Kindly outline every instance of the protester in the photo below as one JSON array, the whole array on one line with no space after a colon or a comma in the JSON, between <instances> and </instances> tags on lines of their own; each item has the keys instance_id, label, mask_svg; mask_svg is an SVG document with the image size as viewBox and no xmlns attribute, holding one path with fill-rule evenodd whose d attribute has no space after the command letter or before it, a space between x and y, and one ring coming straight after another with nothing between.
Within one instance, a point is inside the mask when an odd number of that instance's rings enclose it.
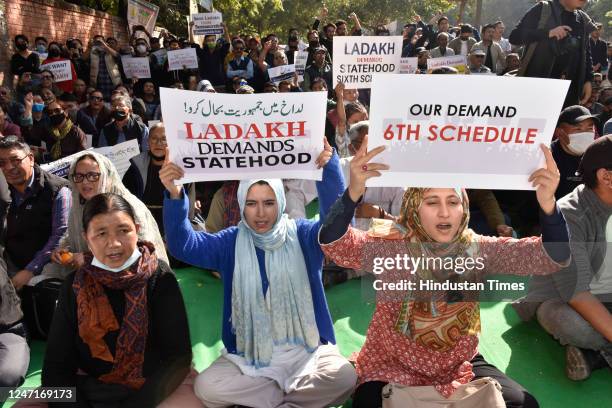
<instances>
[{"instance_id":1,"label":"protester","mask_svg":"<svg viewBox=\"0 0 612 408\"><path fill-rule=\"evenodd\" d=\"M485 52L484 66L488 67L492 73L498 73L503 71L505 67L505 55L500 45L493 41L493 37L495 32L495 25L489 24L482 27L482 41L477 43L472 46L471 51L481 50Z\"/></svg>"},{"instance_id":2,"label":"protester","mask_svg":"<svg viewBox=\"0 0 612 408\"><path fill-rule=\"evenodd\" d=\"M73 205L68 220L68 224L66 232L62 237L57 249L54 249L51 255L51 260L65 273L77 269L83 265L85 255L88 250L87 242L83 238L83 228L82 219L84 211L84 205L97 194L110 193L121 195L136 210L136 219L139 225L138 235L140 239L150 242L156 247L157 258L168 261L163 242L156 222L151 213L141 201L129 192L123 184L112 162L106 157L94 152L88 151L81 154L72 161L69 171L69 178ZM62 258L63 253L69 253L69 263Z\"/></svg>"},{"instance_id":3,"label":"protester","mask_svg":"<svg viewBox=\"0 0 612 408\"><path fill-rule=\"evenodd\" d=\"M2 107L0 107L0 134L4 136L16 136L21 138L21 130L19 126L11 122L7 118L7 116Z\"/></svg>"},{"instance_id":4,"label":"protester","mask_svg":"<svg viewBox=\"0 0 612 408\"><path fill-rule=\"evenodd\" d=\"M596 29L591 32L589 42L592 58L593 68L593 72L599 73L606 72L608 67L608 57L607 46L606 42L601 39L601 35L603 31L603 26L600 22L595 24Z\"/></svg>"},{"instance_id":5,"label":"protester","mask_svg":"<svg viewBox=\"0 0 612 408\"><path fill-rule=\"evenodd\" d=\"M524 46L533 51L524 57L522 63L525 67L524 76L535 77L561 78L570 80L571 84L563 107L587 102L590 98L593 69L589 43L590 33L596 29L589 16L582 9L586 4L586 0L554 0L537 3L526 13L510 35L509 39L512 44L518 46ZM549 35L537 28L543 24Z\"/></svg>"},{"instance_id":6,"label":"protester","mask_svg":"<svg viewBox=\"0 0 612 408\"><path fill-rule=\"evenodd\" d=\"M70 59L63 57L61 54L60 44L56 42L51 42L48 47L48 54L47 58L43 61L42 65L56 62L69 61L69 65L71 74L71 78L66 80L60 81L55 82L55 85L64 92L71 93L73 90L74 82L77 78L75 68Z\"/></svg>"},{"instance_id":7,"label":"protester","mask_svg":"<svg viewBox=\"0 0 612 408\"><path fill-rule=\"evenodd\" d=\"M577 105L565 108L561 113L558 120L556 134L559 137L551 143L551 150L560 172L560 181L559 186L556 192L556 197L560 199L575 189L582 181L580 177L576 175L582 156L588 146L592 143L595 138L595 125L596 117L589 112L586 108Z\"/></svg>"},{"instance_id":8,"label":"protester","mask_svg":"<svg viewBox=\"0 0 612 408\"><path fill-rule=\"evenodd\" d=\"M343 83L339 82L335 90L337 103L338 121L335 134L335 143L338 153L341 158L345 158L350 156L350 148L349 150L350 141L349 130L352 125L368 119L368 113L365 107L358 101L350 102L344 106L344 95L345 87Z\"/></svg>"},{"instance_id":9,"label":"protester","mask_svg":"<svg viewBox=\"0 0 612 408\"><path fill-rule=\"evenodd\" d=\"M326 81L327 89L332 89L332 65L325 60L327 51L325 48L319 46L314 51L314 55L312 64L306 67L304 74L304 80L302 86L302 90L306 91L310 89L310 85L312 81L318 78L322 78Z\"/></svg>"},{"instance_id":10,"label":"protester","mask_svg":"<svg viewBox=\"0 0 612 408\"><path fill-rule=\"evenodd\" d=\"M237 76L243 77L248 80L252 80L254 73L254 65L251 59L244 55L245 47L244 40L238 39L232 43L232 50L233 56L228 65L226 72L227 79L230 80Z\"/></svg>"},{"instance_id":11,"label":"protester","mask_svg":"<svg viewBox=\"0 0 612 408\"><path fill-rule=\"evenodd\" d=\"M104 98L102 92L98 90L93 90L88 97L88 104L77 112L76 124L82 129L85 134L92 135L92 146L99 146L99 136L104 126L112 121L111 111L104 103Z\"/></svg>"},{"instance_id":12,"label":"protester","mask_svg":"<svg viewBox=\"0 0 612 408\"><path fill-rule=\"evenodd\" d=\"M118 64L115 59L120 55L104 41L104 37L100 35L96 35L90 43L88 50L88 56L90 60L90 68L89 85L101 91L104 96L105 100L110 100L111 93L114 88L121 83L121 72Z\"/></svg>"},{"instance_id":13,"label":"protester","mask_svg":"<svg viewBox=\"0 0 612 408\"><path fill-rule=\"evenodd\" d=\"M449 47L453 49L455 55L461 55L468 56L472 47L478 42L472 37L473 31L471 26L466 24L462 24L460 28L460 33L458 37L449 42Z\"/></svg>"},{"instance_id":14,"label":"protester","mask_svg":"<svg viewBox=\"0 0 612 408\"><path fill-rule=\"evenodd\" d=\"M99 404L143 407L156 406L172 394L189 374L192 355L186 311L177 281L166 262L158 256L159 249L149 242L140 240L137 212L124 197L118 194L107 193L94 196L84 206L81 217L83 238L89 250L84 256L83 265L64 282L48 340L42 372L42 386L47 387L76 387L77 401L82 404Z\"/></svg>"},{"instance_id":15,"label":"protester","mask_svg":"<svg viewBox=\"0 0 612 408\"><path fill-rule=\"evenodd\" d=\"M468 70L470 74L492 74L492 72L488 67L484 65L485 58L486 56L486 52L480 49L476 49L471 51L469 57L469 61Z\"/></svg>"},{"instance_id":16,"label":"protester","mask_svg":"<svg viewBox=\"0 0 612 408\"><path fill-rule=\"evenodd\" d=\"M498 44L499 44L501 48L505 55L507 55L512 52L512 46L509 41L509 40L503 37L503 34L506 28L504 23L500 19L493 24L495 30L493 34L493 41Z\"/></svg>"},{"instance_id":17,"label":"protester","mask_svg":"<svg viewBox=\"0 0 612 408\"><path fill-rule=\"evenodd\" d=\"M105 125L100 134L98 147L111 146L131 140L137 140L142 151L148 150L148 128L140 121L136 119L132 113L132 103L129 97L124 95L120 95L113 98L111 105L112 122Z\"/></svg>"},{"instance_id":18,"label":"protester","mask_svg":"<svg viewBox=\"0 0 612 408\"><path fill-rule=\"evenodd\" d=\"M438 47L434 48L430 51L431 58L436 58L448 56L454 56L455 54L453 49L448 47L449 37L448 33L443 32L438 34L437 41Z\"/></svg>"},{"instance_id":19,"label":"protester","mask_svg":"<svg viewBox=\"0 0 612 408\"><path fill-rule=\"evenodd\" d=\"M38 73L40 64L38 54L34 53L28 49L29 41L25 35L20 34L14 37L14 44L17 51L13 55L11 58L11 75L21 76L24 73Z\"/></svg>"},{"instance_id":20,"label":"protester","mask_svg":"<svg viewBox=\"0 0 612 408\"><path fill-rule=\"evenodd\" d=\"M51 161L54 161L86 149L86 137L82 130L77 126L75 126L71 119L67 117L66 113L58 102L53 102L46 106L45 111L49 119L50 126L47 133L43 138L43 140L49 148Z\"/></svg>"},{"instance_id":21,"label":"protester","mask_svg":"<svg viewBox=\"0 0 612 408\"><path fill-rule=\"evenodd\" d=\"M252 404L256 399L261 406L275 406L283 403L298 406L325 406L342 404L352 391L356 375L351 365L337 350L321 280L322 255L317 240L320 221L290 220L284 215L285 197L281 180L251 180L241 182L237 192L242 220L239 225L215 234L195 233L187 219L187 201L180 186L175 186L174 181L182 176L182 169L169 161L166 152L166 163L159 174L170 196L164 200L165 228L171 253L185 262L221 272L224 284L223 340L226 348L215 362L198 376L194 385L196 394L207 407L222 407L237 404ZM344 187L337 157L326 142L326 147L317 160L319 167L323 166L323 182L317 182L322 217L326 214L329 202L336 199ZM251 273L258 264L260 273ZM291 324L291 320L302 322L298 325ZM305 371L300 369L310 361Z\"/></svg>"},{"instance_id":22,"label":"protester","mask_svg":"<svg viewBox=\"0 0 612 408\"><path fill-rule=\"evenodd\" d=\"M67 181L43 170L35 164L33 155L28 145L13 137L7 137L0 140L0 165L10 189L11 201L8 214L4 246L5 248L4 257L8 267L8 274L15 288L19 290L35 276L52 277L45 268L49 262L51 251L55 248L66 229L72 203Z\"/></svg>"},{"instance_id":23,"label":"protester","mask_svg":"<svg viewBox=\"0 0 612 408\"><path fill-rule=\"evenodd\" d=\"M609 268L610 248L609 226L612 215L612 135L595 140L586 150L580 164L579 172L584 182L559 201L559 207L568 223L572 260L571 264L558 273L558 277L540 276L530 278L528 296L513 305L522 319L529 320L537 313L539 324L566 348L566 376L572 380L578 381L587 379L593 370L612 366L612 287Z\"/></svg>"},{"instance_id":24,"label":"protester","mask_svg":"<svg viewBox=\"0 0 612 408\"><path fill-rule=\"evenodd\" d=\"M556 207L554 192L558 183L557 170L550 151L543 146L547 166L533 173L530 179L538 188L538 200L542 208L543 236L517 240L479 236L467 228L469 205L465 191L457 189L409 188L404 196L400 218L395 227L390 220L387 228L365 232L353 228L349 225L364 192L366 180L379 174L389 166L370 161L385 148L379 147L367 152L366 140L351 162L349 187L334 206L320 233L320 241L325 254L340 266L362 270L371 266L368 262L384 253L411 256L424 256L464 256L472 244L478 243L480 254L485 261L483 270L474 269L461 275L451 276L443 272L419 267L416 272L389 268L385 272L393 275L392 282L398 279L434 279L439 282L448 280L471 282L483 280L486 272L523 275L554 273L570 257L565 221ZM460 385L482 377L491 377L501 385L501 393L508 406L537 407L536 399L522 387L486 361L478 352L478 333L481 329L477 301L466 301L462 292L439 291L425 299L406 291L395 293L382 291L379 297L366 339L356 361L359 384L353 398L353 407L380 407L382 403L382 390L387 383L409 386L430 386L431 395L449 398ZM444 328L447 324L455 326L455 332L450 336ZM479 402L488 406L500 406L485 402ZM460 302L450 300L459 295ZM507 259L516 259L512 264L507 263ZM555 241L555 247L546 244Z\"/></svg>"}]
</instances>

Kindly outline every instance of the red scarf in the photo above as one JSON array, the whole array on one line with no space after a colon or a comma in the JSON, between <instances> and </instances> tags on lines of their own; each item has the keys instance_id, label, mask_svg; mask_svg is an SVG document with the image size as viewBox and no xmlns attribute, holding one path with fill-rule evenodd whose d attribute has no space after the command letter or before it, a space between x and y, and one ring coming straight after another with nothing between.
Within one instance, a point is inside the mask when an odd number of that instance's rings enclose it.
<instances>
[{"instance_id":1,"label":"red scarf","mask_svg":"<svg viewBox=\"0 0 612 408\"><path fill-rule=\"evenodd\" d=\"M98 379L104 382L122 384L134 389L139 389L144 383L143 372L144 354L148 332L147 284L149 279L157 269L158 262L154 246L148 242L139 242L138 247L142 254L138 261L127 269L117 273L107 271L91 265L93 257L91 253L85 254L85 265L76 272L73 284L73 289L76 295L79 336L89 346L92 357L113 363L112 370ZM125 301L125 314L120 328L103 287L124 291ZM116 344L114 358L103 338L106 334L120 329Z\"/></svg>"}]
</instances>

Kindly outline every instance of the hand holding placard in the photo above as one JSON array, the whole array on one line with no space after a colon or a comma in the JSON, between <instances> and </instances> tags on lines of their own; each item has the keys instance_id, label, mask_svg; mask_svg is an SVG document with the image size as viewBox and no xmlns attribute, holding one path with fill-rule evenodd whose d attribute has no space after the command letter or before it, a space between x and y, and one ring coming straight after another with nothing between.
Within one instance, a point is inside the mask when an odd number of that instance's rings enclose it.
<instances>
[{"instance_id":1,"label":"hand holding placard","mask_svg":"<svg viewBox=\"0 0 612 408\"><path fill-rule=\"evenodd\" d=\"M548 215L552 215L556 205L555 192L559 184L560 178L560 173L550 150L546 145L542 144L540 146L544 154L546 161L546 168L541 168L532 173L529 180L536 189L536 194L538 202L543 211Z\"/></svg>"},{"instance_id":2,"label":"hand holding placard","mask_svg":"<svg viewBox=\"0 0 612 408\"><path fill-rule=\"evenodd\" d=\"M177 199L181 197L182 185L176 185L175 181L180 179L184 177L184 171L177 165L170 161L170 152L168 147L166 147L165 158L161 169L159 173L160 180L166 189L169 193L172 199Z\"/></svg>"},{"instance_id":3,"label":"hand holding placard","mask_svg":"<svg viewBox=\"0 0 612 408\"><path fill-rule=\"evenodd\" d=\"M350 183L348 189L350 197L353 202L357 202L361 196L365 193L366 186L366 182L369 178L382 176L379 170L388 170L389 166L382 163L369 163L373 158L385 150L385 146L380 146L367 153L368 136L366 134L359 149L353 158L350 165Z\"/></svg>"}]
</instances>

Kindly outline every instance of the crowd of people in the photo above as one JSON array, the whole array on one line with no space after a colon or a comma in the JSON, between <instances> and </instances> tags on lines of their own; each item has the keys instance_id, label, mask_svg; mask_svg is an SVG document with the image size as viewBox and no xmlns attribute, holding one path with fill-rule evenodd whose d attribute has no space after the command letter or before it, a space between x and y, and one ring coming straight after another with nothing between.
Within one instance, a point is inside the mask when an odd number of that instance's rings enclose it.
<instances>
[{"instance_id":1,"label":"crowd of people","mask_svg":"<svg viewBox=\"0 0 612 408\"><path fill-rule=\"evenodd\" d=\"M403 27L403 57L418 57L417 74L459 74L452 66L428 72L427 59L464 54L468 65L465 73L567 79L571 84L550 146L541 146L547 164L528 179L537 191L517 191L398 187L365 187L366 181L389 168L375 159L383 148L368 145L370 90L332 86L334 37L367 34L355 12L347 20L331 19L325 6L306 32L291 28L286 36L232 35L224 25L224 35L205 35L201 44L195 43L191 24L188 38L179 38L165 31L155 38L143 26L134 26L128 45L100 35L79 39L15 36L11 62L12 86L0 86L0 234L3 252L0 262L0 386L20 387L29 367L31 337L47 339L41 386L77 388L76 402L64 406L153 407L203 406L318 407L341 405L352 396L354 407L382 407L383 396L426 398L410 392L413 386L429 387L429 398L474 397L465 387L488 388L486 407L539 407L536 396L485 360L477 348L481 328L478 302L452 290L424 300L408 293L403 299L379 298L362 349L350 363L339 351L324 288L369 273L367 259L389 255L462 257L476 245L486 261L484 269L457 277L460 282L482 282L488 272L530 276L528 295L512 304L524 321L533 318L566 348L566 374L572 381L586 380L593 370L612 366L612 86L607 77L612 46L601 39L604 29L583 11L586 0L550 0L536 3L505 39L506 25L500 20L477 28L465 23L454 27L441 13L425 23L419 15ZM185 173L170 159L158 90L162 87L235 94L327 91L325 130L316 164L323 169L322 181L264 179L175 184ZM193 371L190 334L185 305L174 271L188 264L212 271L223 281L222 354L200 374ZM113 146L134 139L141 149L123 175L107 157L89 148ZM303 76L272 83L268 69L293 63L296 50L309 53ZM168 70L167 51L195 47L199 68ZM123 69L122 56L148 57L152 78L127 78ZM45 64L69 61L70 78L59 82ZM71 156L66 178L43 169L44 165ZM420 278L450 279L437 271L422 267L414 275ZM319 220L306 220L306 207L318 198ZM56 294L42 315L37 291ZM390 35L387 26L376 26L374 36ZM47 406L22 399L17 407Z\"/></svg>"}]
</instances>

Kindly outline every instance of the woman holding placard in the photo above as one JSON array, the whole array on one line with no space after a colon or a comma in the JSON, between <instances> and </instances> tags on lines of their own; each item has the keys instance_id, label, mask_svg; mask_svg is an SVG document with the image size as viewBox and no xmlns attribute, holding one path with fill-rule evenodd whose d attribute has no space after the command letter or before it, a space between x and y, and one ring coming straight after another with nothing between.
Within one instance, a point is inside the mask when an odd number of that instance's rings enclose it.
<instances>
[{"instance_id":1,"label":"woman holding placard","mask_svg":"<svg viewBox=\"0 0 612 408\"><path fill-rule=\"evenodd\" d=\"M188 219L188 202L181 186L173 184L184 175L181 168L167 160L171 156L167 151L166 161L159 175L170 196L164 200L165 229L170 252L179 259L202 268L220 271L224 285L224 303L222 336L225 347L220 357L195 380L195 394L210 408L236 405L266 407L288 406L319 407L342 404L354 388L356 377L353 367L339 354L323 288L321 270L323 255L317 240L321 221L291 220L284 214L285 196L282 181L277 179L241 180L237 194L242 219L237 227L227 228L215 234L193 231ZM315 162L323 169L323 180L317 183L322 218L326 214L332 202L338 198L345 187L337 156L325 139L325 148Z\"/></svg>"},{"instance_id":2,"label":"woman holding placard","mask_svg":"<svg viewBox=\"0 0 612 408\"><path fill-rule=\"evenodd\" d=\"M465 190L436 188L409 188L405 194L398 222L380 220L367 232L354 229L349 225L365 189L366 180L380 175L389 166L370 162L384 147L367 152L367 139L351 162L350 187L332 208L320 234L321 249L339 266L378 273L374 287L379 290L376 308L367 333L366 341L356 360L359 381L352 407L381 407L383 397L407 406L417 406L424 401L436 401L440 404L463 398L480 398L481 405L466 406L513 407L538 407L537 401L523 388L485 360L478 352L478 335L480 331L479 290L469 293L472 288L481 288L488 272L521 275L553 273L560 269L570 256L565 221L556 206L554 194L559 182L559 172L549 150L543 146L547 166L533 173L531 177L541 208L542 237L518 239L479 236L468 228L469 204ZM443 268L436 260L445 260ZM452 263L449 271L446 266L446 261Z\"/></svg>"}]
</instances>

